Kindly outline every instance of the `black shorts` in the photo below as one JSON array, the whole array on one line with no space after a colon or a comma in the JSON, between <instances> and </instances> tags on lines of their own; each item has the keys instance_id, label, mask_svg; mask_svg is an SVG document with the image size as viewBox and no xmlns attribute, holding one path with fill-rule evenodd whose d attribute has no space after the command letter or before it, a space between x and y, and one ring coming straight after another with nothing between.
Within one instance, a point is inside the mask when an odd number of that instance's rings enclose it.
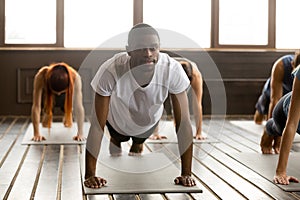
<instances>
[{"instance_id":1,"label":"black shorts","mask_svg":"<svg viewBox=\"0 0 300 200\"><path fill-rule=\"evenodd\" d=\"M283 110L283 103L285 99L286 95L280 99L277 103L272 113L272 118L269 119L266 124L266 133L272 136L281 136L286 123L287 119Z\"/></svg>"},{"instance_id":2,"label":"black shorts","mask_svg":"<svg viewBox=\"0 0 300 200\"><path fill-rule=\"evenodd\" d=\"M272 136L282 136L283 131L286 125L287 118L285 114L283 109L283 105L284 101L288 98L290 93L288 93L282 97L278 102L274 108L273 112L272 113L272 118L270 118L267 122L266 127L266 133ZM299 135L300 133L300 123L299 121L298 126L296 131Z\"/></svg>"},{"instance_id":3,"label":"black shorts","mask_svg":"<svg viewBox=\"0 0 300 200\"><path fill-rule=\"evenodd\" d=\"M131 137L133 142L133 143L138 144L142 144L147 138L152 135L155 129L158 125L160 123L157 123L150 129L146 132L142 134L135 136L124 135L119 133L110 125L108 121L107 120L106 125L109 131L111 137L115 139L115 140L119 142L123 142L128 141Z\"/></svg>"}]
</instances>

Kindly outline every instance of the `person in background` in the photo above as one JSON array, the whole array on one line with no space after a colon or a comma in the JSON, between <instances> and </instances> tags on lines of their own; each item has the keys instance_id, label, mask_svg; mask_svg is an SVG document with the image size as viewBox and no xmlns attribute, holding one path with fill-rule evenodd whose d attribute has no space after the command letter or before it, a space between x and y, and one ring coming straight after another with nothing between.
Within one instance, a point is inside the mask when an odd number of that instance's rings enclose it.
<instances>
[{"instance_id":1,"label":"person in background","mask_svg":"<svg viewBox=\"0 0 300 200\"><path fill-rule=\"evenodd\" d=\"M298 113L295 114L296 111L300 109L294 105L299 105L298 102L300 94L299 93L299 89L298 87L300 84L299 82L300 76L299 66L293 73L295 76L294 81L297 85L293 85L293 90L282 97L278 102L275 107L273 111L272 116L267 122L262 135L260 144L261 148L263 154L271 154L276 153L283 152L282 155L288 155L289 150L296 131L300 134L300 128L297 129L298 121ZM281 150L282 146L279 145L284 142L284 150ZM287 135L282 138L283 133L287 132ZM286 161L288 159L280 158ZM292 96L292 101L290 100Z\"/></svg>"},{"instance_id":2,"label":"person in background","mask_svg":"<svg viewBox=\"0 0 300 200\"><path fill-rule=\"evenodd\" d=\"M40 122L41 108L43 103L43 110L42 126L50 128L51 126L53 115L53 110L54 106L59 106L64 113L63 123L65 127L71 127L73 120L73 105L76 116L76 119L78 127L77 135L72 138L75 140L80 141L85 140L83 133L84 113L84 109L82 101L82 84L80 75L72 67L67 64L63 62L55 63L48 66L41 67L37 73L34 78L33 93L33 100L31 112L31 117L34 131L32 140L37 141L41 141L47 139L40 134L39 126Z\"/></svg>"},{"instance_id":3,"label":"person in background","mask_svg":"<svg viewBox=\"0 0 300 200\"><path fill-rule=\"evenodd\" d=\"M202 107L203 83L203 81L202 76L196 64L188 59L180 57L172 57L176 60L181 64L184 70L190 81L190 83L192 90L192 105L195 122L196 128L195 139L202 140L207 139L205 138L207 137L202 134L202 120L203 116ZM168 137L159 134L159 127L158 125L154 132L150 138L150 139L154 140L158 140L165 139Z\"/></svg>"},{"instance_id":4,"label":"person in background","mask_svg":"<svg viewBox=\"0 0 300 200\"><path fill-rule=\"evenodd\" d=\"M191 187L195 185L195 181L191 176L193 144L192 128L188 108L188 102L186 90L189 85L189 81L180 63L175 60L166 54L160 52L160 38L158 32L154 28L147 24L142 23L134 26L130 31L128 35L128 44L125 52L118 53L102 64L91 83L92 87L95 92L95 102L93 115L91 121L91 125L86 144L85 177L84 186L91 188L100 188L107 183L106 179L96 176L96 166L104 131L105 125L107 127L110 135L110 140L109 151L112 156L122 156L121 143L132 139L132 144L128 154L131 156L141 155L144 141L151 135L158 124L163 112L163 104L170 92L172 99L178 144L181 161L181 175L175 178L175 184Z\"/></svg>"},{"instance_id":5,"label":"person in background","mask_svg":"<svg viewBox=\"0 0 300 200\"><path fill-rule=\"evenodd\" d=\"M276 169L276 173L273 179L274 182L278 184L288 185L291 182L299 182L299 180L295 177L287 175L287 168L289 155L296 132L300 134L300 122L299 124L300 116L300 67L298 66L293 74L295 75L292 92L289 93L282 98L276 106L274 110L274 115L275 117L272 123L272 120L269 125L271 130L273 129L275 134L280 138L282 134L282 138L279 153L279 157ZM267 139L273 139L272 138Z\"/></svg>"},{"instance_id":6,"label":"person in background","mask_svg":"<svg viewBox=\"0 0 300 200\"><path fill-rule=\"evenodd\" d=\"M295 55L287 55L283 56L276 60L276 61L273 65L271 73L271 77L267 80L263 88L262 93L259 98L255 106L256 110L254 116L254 122L257 124L262 124L263 119L269 119L271 116L274 108L276 104L282 96L286 94L292 90L293 79L291 73L293 70L300 62L299 52L295 52Z\"/></svg>"}]
</instances>

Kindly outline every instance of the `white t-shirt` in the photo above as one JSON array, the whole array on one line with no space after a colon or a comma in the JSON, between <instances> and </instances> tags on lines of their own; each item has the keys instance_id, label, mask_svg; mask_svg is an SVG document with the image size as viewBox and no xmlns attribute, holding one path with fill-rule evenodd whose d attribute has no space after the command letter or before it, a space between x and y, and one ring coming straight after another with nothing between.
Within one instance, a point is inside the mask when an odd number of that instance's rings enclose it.
<instances>
[{"instance_id":1,"label":"white t-shirt","mask_svg":"<svg viewBox=\"0 0 300 200\"><path fill-rule=\"evenodd\" d=\"M95 92L103 96L110 96L110 103L108 117L108 121L114 129L121 134L135 136L146 132L159 121L163 113L163 104L168 96L168 93L175 94L181 93L189 87L190 83L188 78L179 62L176 61L165 53L159 53L158 61L156 64L154 74L151 81L146 87L142 87L138 84L130 71L130 56L126 52L122 53L118 53L101 65L91 83L91 85Z\"/></svg>"}]
</instances>

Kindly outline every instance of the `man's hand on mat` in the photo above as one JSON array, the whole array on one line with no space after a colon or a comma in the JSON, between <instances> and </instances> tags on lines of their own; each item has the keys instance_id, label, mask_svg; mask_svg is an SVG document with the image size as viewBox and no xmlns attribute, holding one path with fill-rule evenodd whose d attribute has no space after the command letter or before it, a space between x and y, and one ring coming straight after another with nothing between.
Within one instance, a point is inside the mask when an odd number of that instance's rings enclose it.
<instances>
[{"instance_id":1,"label":"man's hand on mat","mask_svg":"<svg viewBox=\"0 0 300 200\"><path fill-rule=\"evenodd\" d=\"M77 135L73 137L73 140L80 141L84 141L87 139L83 136L81 135Z\"/></svg>"},{"instance_id":2,"label":"man's hand on mat","mask_svg":"<svg viewBox=\"0 0 300 200\"><path fill-rule=\"evenodd\" d=\"M167 139L167 137L163 135L156 134L152 134L149 138L149 139L154 140L158 140Z\"/></svg>"},{"instance_id":3,"label":"man's hand on mat","mask_svg":"<svg viewBox=\"0 0 300 200\"><path fill-rule=\"evenodd\" d=\"M298 179L292 176L282 175L275 175L273 179L274 183L283 185L287 185L291 182L293 182L298 183L299 181Z\"/></svg>"},{"instance_id":4,"label":"man's hand on mat","mask_svg":"<svg viewBox=\"0 0 300 200\"><path fill-rule=\"evenodd\" d=\"M106 180L100 177L91 176L91 177L87 179L84 181L84 185L89 188L95 188L93 189L100 188L106 184L107 182Z\"/></svg>"},{"instance_id":5,"label":"man's hand on mat","mask_svg":"<svg viewBox=\"0 0 300 200\"><path fill-rule=\"evenodd\" d=\"M44 136L39 135L35 135L32 139L33 141L40 142L41 141L46 140Z\"/></svg>"},{"instance_id":6,"label":"man's hand on mat","mask_svg":"<svg viewBox=\"0 0 300 200\"><path fill-rule=\"evenodd\" d=\"M196 185L196 183L194 179L190 176L178 176L180 177L176 177L174 181L176 185L182 185L187 187L191 187Z\"/></svg>"}]
</instances>

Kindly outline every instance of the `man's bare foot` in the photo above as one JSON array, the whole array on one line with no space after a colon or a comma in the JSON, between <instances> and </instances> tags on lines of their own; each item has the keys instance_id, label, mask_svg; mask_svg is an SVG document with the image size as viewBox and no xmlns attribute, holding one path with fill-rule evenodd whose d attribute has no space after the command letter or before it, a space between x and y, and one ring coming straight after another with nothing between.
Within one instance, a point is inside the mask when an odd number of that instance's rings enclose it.
<instances>
[{"instance_id":1,"label":"man's bare foot","mask_svg":"<svg viewBox=\"0 0 300 200\"><path fill-rule=\"evenodd\" d=\"M281 136L275 136L274 139L273 147L275 154L279 154L281 141Z\"/></svg>"},{"instance_id":2,"label":"man's bare foot","mask_svg":"<svg viewBox=\"0 0 300 200\"><path fill-rule=\"evenodd\" d=\"M274 138L274 136L271 136L266 133L265 128L263 134L264 135L262 135L260 143L262 153L265 154L273 154L272 145Z\"/></svg>"},{"instance_id":3,"label":"man's bare foot","mask_svg":"<svg viewBox=\"0 0 300 200\"><path fill-rule=\"evenodd\" d=\"M116 141L114 138L110 138L109 150L112 157L113 156L121 156L122 152L121 146L121 142Z\"/></svg>"},{"instance_id":4,"label":"man's bare foot","mask_svg":"<svg viewBox=\"0 0 300 200\"><path fill-rule=\"evenodd\" d=\"M254 115L254 122L259 125L261 125L264 118L264 115L260 113L256 110L255 114Z\"/></svg>"},{"instance_id":5,"label":"man's bare foot","mask_svg":"<svg viewBox=\"0 0 300 200\"><path fill-rule=\"evenodd\" d=\"M131 156L140 156L143 150L143 144L139 144L133 143L131 147L128 155Z\"/></svg>"}]
</instances>

